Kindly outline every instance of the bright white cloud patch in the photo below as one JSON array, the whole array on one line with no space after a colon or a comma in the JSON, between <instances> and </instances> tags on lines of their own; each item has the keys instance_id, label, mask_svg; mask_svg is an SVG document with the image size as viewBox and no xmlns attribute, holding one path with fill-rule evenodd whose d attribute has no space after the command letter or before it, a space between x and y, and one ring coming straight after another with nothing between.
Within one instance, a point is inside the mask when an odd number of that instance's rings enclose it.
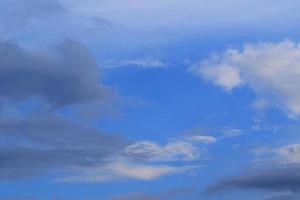
<instances>
[{"instance_id":1,"label":"bright white cloud patch","mask_svg":"<svg viewBox=\"0 0 300 200\"><path fill-rule=\"evenodd\" d=\"M245 45L242 50L230 49L221 54L214 55L210 58L192 67L192 71L206 79L211 81L215 84L229 90L242 85L247 85L257 93L257 101L253 104L259 108L262 108L268 106L278 107L286 111L289 115L294 117L300 115L300 95L299 91L300 85L300 44L290 41L284 41L277 43L262 43Z\"/></svg>"}]
</instances>

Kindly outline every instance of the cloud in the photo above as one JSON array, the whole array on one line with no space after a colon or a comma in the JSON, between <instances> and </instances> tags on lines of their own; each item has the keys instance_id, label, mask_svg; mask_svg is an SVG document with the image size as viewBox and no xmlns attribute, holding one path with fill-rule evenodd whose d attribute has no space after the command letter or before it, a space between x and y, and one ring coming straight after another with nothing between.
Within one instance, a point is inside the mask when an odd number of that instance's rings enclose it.
<instances>
[{"instance_id":1,"label":"cloud","mask_svg":"<svg viewBox=\"0 0 300 200\"><path fill-rule=\"evenodd\" d=\"M11 0L7 1L0 1L0 22L1 26L0 29L0 33L6 31L6 29L12 29L19 28L35 20L41 20L53 16L66 14L67 12L61 2L57 0L45 0L41 1L37 0Z\"/></svg>"},{"instance_id":2,"label":"cloud","mask_svg":"<svg viewBox=\"0 0 300 200\"><path fill-rule=\"evenodd\" d=\"M298 200L300 197L300 195L295 194L293 195L284 195L273 197L266 199L263 200L288 200L286 199L291 200Z\"/></svg>"},{"instance_id":3,"label":"cloud","mask_svg":"<svg viewBox=\"0 0 300 200\"><path fill-rule=\"evenodd\" d=\"M191 193L193 193L196 191L193 189L188 189L184 188L182 189L173 189L168 191L157 193L135 193L125 194L113 196L107 199L108 200L141 200L139 199L148 200L156 200L169 199L173 197L177 197Z\"/></svg>"},{"instance_id":4,"label":"cloud","mask_svg":"<svg viewBox=\"0 0 300 200\"><path fill-rule=\"evenodd\" d=\"M196 146L195 141L198 142L200 141L190 138L184 140L178 138L163 145L158 144L160 143L149 141L136 141L128 142L127 145L120 148L120 152L115 157L111 157L106 160L104 164L97 166L77 167L73 168L74 175L64 177L60 179L60 181L69 182L95 182L112 181L122 179L151 180L156 179L163 176L175 174L186 173L190 171L198 169L201 166L195 165L189 165L188 162L199 159L200 153L200 149ZM206 142L207 138L205 140L201 139L202 142ZM177 165L179 161L181 165ZM211 138L208 139L211 143ZM177 164L173 163L177 161Z\"/></svg>"},{"instance_id":5,"label":"cloud","mask_svg":"<svg viewBox=\"0 0 300 200\"><path fill-rule=\"evenodd\" d=\"M127 60L113 61L109 61L105 62L102 64L104 68L111 68L128 67L137 67L145 69L156 68L165 68L169 66L169 64L156 59L144 58L143 59Z\"/></svg>"},{"instance_id":6,"label":"cloud","mask_svg":"<svg viewBox=\"0 0 300 200\"><path fill-rule=\"evenodd\" d=\"M72 169L77 167L98 166L103 164L104 160L118 153L120 148L126 145L126 140L116 136L111 136L104 134L99 131L79 125L56 116L32 116L19 119L1 119L0 124L0 136L1 140L0 145L0 180L9 180L30 178L43 175L44 176L48 175L54 179L56 175L60 175L72 173Z\"/></svg>"},{"instance_id":7,"label":"cloud","mask_svg":"<svg viewBox=\"0 0 300 200\"><path fill-rule=\"evenodd\" d=\"M68 120L63 117L54 114L40 115L35 115L31 114L30 116L13 117L4 119L0 117L0 164L0 181L7 180L30 179L30 178L43 176L54 180L66 182L94 182L115 181L125 179L133 179L146 181L156 179L163 176L183 173L200 168L199 166L191 165L184 163L177 165L172 164L170 157L185 149L177 144L172 144L167 148L171 152L163 152L165 155L158 158L158 155L147 155L149 159L140 159L138 149L134 149L128 148L134 143L140 144L139 141L131 142L118 136L104 134L100 131L82 125ZM145 151L144 148L139 151ZM182 161L188 161L183 158ZM157 158L153 164L155 157Z\"/></svg>"},{"instance_id":8,"label":"cloud","mask_svg":"<svg viewBox=\"0 0 300 200\"><path fill-rule=\"evenodd\" d=\"M104 99L109 95L108 89L99 83L100 79L100 72L95 60L87 49L79 42L72 40L67 40L47 53L43 53L31 52L21 48L16 44L12 42L8 42L0 41L0 99L1 103L8 101L24 102L24 101L36 98L46 102L44 106L48 104L48 108L57 108L63 106L93 102L104 102Z\"/></svg>"},{"instance_id":9,"label":"cloud","mask_svg":"<svg viewBox=\"0 0 300 200\"><path fill-rule=\"evenodd\" d=\"M225 179L209 187L205 192L212 194L217 193L223 191L237 189L254 189L272 191L283 191L296 192L300 190L300 181L299 166L291 165L286 165L284 166L277 166L267 169L255 169L258 171L253 172L245 173L247 174L234 177L225 178Z\"/></svg>"},{"instance_id":10,"label":"cloud","mask_svg":"<svg viewBox=\"0 0 300 200\"><path fill-rule=\"evenodd\" d=\"M129 28L140 29L140 32L146 30L151 31L174 30L187 33L192 29L196 29L201 30L209 28L216 29L217 27L232 26L239 24L255 22L266 24L274 21L274 19L289 19L292 17L297 17L297 9L293 9L299 4L294 1L277 1L271 4L269 1L231 0L225 3L215 0L210 1L206 0L201 1L193 0L188 2L181 0L175 2L171 0L150 1L142 0L126 0L121 2L114 0L107 2L92 0L85 1L83 0L74 1L68 0L63 0L66 5L82 15L98 15L101 13L102 16L113 20ZM256 11L254 15L253 9ZM152 15L155 11L155 16Z\"/></svg>"},{"instance_id":11,"label":"cloud","mask_svg":"<svg viewBox=\"0 0 300 200\"><path fill-rule=\"evenodd\" d=\"M219 193L223 191L241 189L252 189L269 191L278 192L280 191L285 192L291 192L293 197L297 195L300 190L300 175L299 144L293 144L282 147L274 148L263 148L256 151L256 153L262 155L267 155L263 159L259 159L255 160L247 171L243 171L238 175L230 177L225 178L210 186L206 189L206 193L211 194ZM282 197L278 197L278 199L282 199Z\"/></svg>"},{"instance_id":12,"label":"cloud","mask_svg":"<svg viewBox=\"0 0 300 200\"><path fill-rule=\"evenodd\" d=\"M199 159L202 152L199 147L200 143L211 144L217 142L217 138L212 136L208 136L196 134L191 134L183 136L177 138L173 138L168 142L164 144L161 144L157 142L149 141L137 141L130 144L124 150L125 154L140 159L152 161L164 161L162 162L171 161L193 161Z\"/></svg>"},{"instance_id":13,"label":"cloud","mask_svg":"<svg viewBox=\"0 0 300 200\"><path fill-rule=\"evenodd\" d=\"M183 141L176 141L168 143L164 146L160 145L157 143L149 141L139 141L130 145L125 148L125 153L129 155L154 161L188 161L197 159L199 156L199 151L197 147L190 143Z\"/></svg>"},{"instance_id":14,"label":"cloud","mask_svg":"<svg viewBox=\"0 0 300 200\"><path fill-rule=\"evenodd\" d=\"M271 106L279 108L285 111L291 116L298 116L300 113L300 96L298 90L300 83L300 62L299 58L300 54L300 45L292 41L284 41L277 43L268 43L248 44L244 46L242 50L232 49L228 49L221 54L216 54L198 64L194 65L191 69L194 73L212 82L216 85L223 87L227 90L231 90L237 87L246 86L252 89L256 93L258 98L254 105L258 108L263 108L267 106Z\"/></svg>"},{"instance_id":15,"label":"cloud","mask_svg":"<svg viewBox=\"0 0 300 200\"><path fill-rule=\"evenodd\" d=\"M296 164L300 164L300 144L291 144L286 146L277 148L271 148L269 151L274 154L275 154L276 158L277 161L283 163Z\"/></svg>"},{"instance_id":16,"label":"cloud","mask_svg":"<svg viewBox=\"0 0 300 200\"><path fill-rule=\"evenodd\" d=\"M196 166L186 166L188 165L180 166L163 165L153 164L144 164L133 162L126 158L116 158L115 160L109 161L104 165L96 167L83 167L73 168L74 175L64 177L58 180L60 181L67 182L99 182L112 181L126 179L131 179L142 180L147 181L159 178L163 176L175 174L184 173L199 168Z\"/></svg>"},{"instance_id":17,"label":"cloud","mask_svg":"<svg viewBox=\"0 0 300 200\"><path fill-rule=\"evenodd\" d=\"M217 138L213 137L213 136L197 135L191 135L189 138L193 141L197 142L201 142L205 143L210 144L217 142Z\"/></svg>"}]
</instances>

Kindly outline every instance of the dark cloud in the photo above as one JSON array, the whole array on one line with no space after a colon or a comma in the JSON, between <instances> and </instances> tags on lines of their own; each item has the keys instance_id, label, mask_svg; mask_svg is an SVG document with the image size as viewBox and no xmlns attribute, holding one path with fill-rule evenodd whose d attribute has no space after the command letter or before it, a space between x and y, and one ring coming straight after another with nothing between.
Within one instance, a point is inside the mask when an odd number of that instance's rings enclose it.
<instances>
[{"instance_id":1,"label":"dark cloud","mask_svg":"<svg viewBox=\"0 0 300 200\"><path fill-rule=\"evenodd\" d=\"M90 167L102 165L105 159L118 153L126 143L124 140L116 136L110 136L93 129L84 127L55 116L37 117L29 117L17 120L13 119L1 120L0 125L0 180L10 180L28 178L41 175L51 175L56 171L56 176L62 173L68 173L68 170L78 167Z\"/></svg>"},{"instance_id":2,"label":"dark cloud","mask_svg":"<svg viewBox=\"0 0 300 200\"><path fill-rule=\"evenodd\" d=\"M0 102L2 103L7 100L12 101L23 101L33 98L38 98L44 101L48 107L54 108L63 106L90 102L95 101L101 102L108 94L108 89L99 84L100 72L95 60L87 49L83 45L76 41L72 40L67 40L56 47L50 52L42 54L38 53L33 53L21 48L14 43L0 41Z\"/></svg>"},{"instance_id":3,"label":"dark cloud","mask_svg":"<svg viewBox=\"0 0 300 200\"><path fill-rule=\"evenodd\" d=\"M273 197L266 199L263 200L298 200L300 199L300 195L294 194L296 195L284 195Z\"/></svg>"},{"instance_id":4,"label":"dark cloud","mask_svg":"<svg viewBox=\"0 0 300 200\"><path fill-rule=\"evenodd\" d=\"M210 187L205 191L209 194L217 193L223 191L237 189L253 189L275 191L285 191L296 192L300 191L300 165L291 165L287 164L285 165L278 165L270 168L264 169L255 169L255 171L249 172L239 176L234 177L230 177L218 182Z\"/></svg>"},{"instance_id":5,"label":"dark cloud","mask_svg":"<svg viewBox=\"0 0 300 200\"><path fill-rule=\"evenodd\" d=\"M140 199L147 200L165 200L174 197L186 194L195 193L195 190L193 189L184 188L180 189L175 189L159 193L154 194L148 193L135 193L119 195L108 198L107 200L142 200Z\"/></svg>"}]
</instances>

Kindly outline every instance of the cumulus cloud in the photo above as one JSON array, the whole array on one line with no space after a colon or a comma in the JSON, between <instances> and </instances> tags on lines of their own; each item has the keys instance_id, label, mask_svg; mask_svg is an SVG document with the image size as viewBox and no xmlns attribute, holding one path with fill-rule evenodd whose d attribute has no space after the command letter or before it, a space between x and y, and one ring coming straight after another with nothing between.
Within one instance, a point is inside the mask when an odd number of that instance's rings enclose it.
<instances>
[{"instance_id":1,"label":"cumulus cloud","mask_svg":"<svg viewBox=\"0 0 300 200\"><path fill-rule=\"evenodd\" d=\"M229 49L221 54L216 54L194 66L190 69L195 73L219 86L224 87L227 91L244 85L252 89L257 95L257 101L253 104L260 108L271 106L277 107L286 111L291 116L298 116L300 113L300 96L298 90L300 83L300 62L299 58L300 54L300 49L299 44L292 41L285 41L277 43L268 43L248 44L244 46L242 50L233 49Z\"/></svg>"},{"instance_id":2,"label":"cumulus cloud","mask_svg":"<svg viewBox=\"0 0 300 200\"><path fill-rule=\"evenodd\" d=\"M46 102L50 108L54 108L69 105L92 102L102 102L108 95L108 89L99 83L100 79L100 72L96 62L88 50L79 42L72 40L67 40L52 50L46 53L31 52L20 47L16 43L10 42L0 41L0 102L11 101L23 102L32 98L36 98Z\"/></svg>"}]
</instances>

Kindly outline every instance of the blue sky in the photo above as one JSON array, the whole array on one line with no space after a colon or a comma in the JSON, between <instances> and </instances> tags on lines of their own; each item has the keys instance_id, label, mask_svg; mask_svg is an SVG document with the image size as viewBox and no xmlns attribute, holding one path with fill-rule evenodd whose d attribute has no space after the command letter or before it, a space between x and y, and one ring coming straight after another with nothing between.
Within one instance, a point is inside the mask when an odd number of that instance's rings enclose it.
<instances>
[{"instance_id":1,"label":"blue sky","mask_svg":"<svg viewBox=\"0 0 300 200\"><path fill-rule=\"evenodd\" d=\"M225 1L209 0L151 0L102 0L1 0L0 8L0 200L211 200L275 200L298 199L300 195L300 139L299 135L300 99L300 46L299 39L300 3L292 0L231 0Z\"/></svg>"}]
</instances>

